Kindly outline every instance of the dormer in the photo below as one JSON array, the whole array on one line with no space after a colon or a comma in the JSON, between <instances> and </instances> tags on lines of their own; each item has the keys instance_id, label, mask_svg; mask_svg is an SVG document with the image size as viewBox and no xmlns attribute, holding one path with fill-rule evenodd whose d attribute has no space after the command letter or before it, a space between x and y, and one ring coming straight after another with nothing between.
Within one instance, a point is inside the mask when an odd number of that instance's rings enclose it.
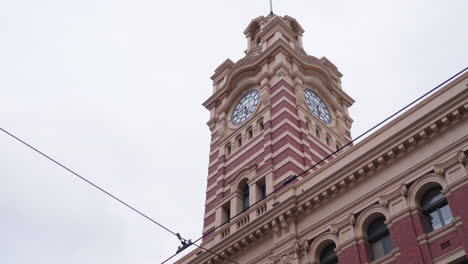
<instances>
[{"instance_id":1,"label":"dormer","mask_svg":"<svg viewBox=\"0 0 468 264\"><path fill-rule=\"evenodd\" d=\"M251 21L244 32L247 39L247 49L245 52L247 55L254 56L258 55L265 50L275 42L280 39L282 39L288 43L289 43L292 48L303 50L302 41L302 34L305 32L298 22L293 18L289 16L280 17L275 15L265 17L263 16L258 17Z\"/></svg>"}]
</instances>

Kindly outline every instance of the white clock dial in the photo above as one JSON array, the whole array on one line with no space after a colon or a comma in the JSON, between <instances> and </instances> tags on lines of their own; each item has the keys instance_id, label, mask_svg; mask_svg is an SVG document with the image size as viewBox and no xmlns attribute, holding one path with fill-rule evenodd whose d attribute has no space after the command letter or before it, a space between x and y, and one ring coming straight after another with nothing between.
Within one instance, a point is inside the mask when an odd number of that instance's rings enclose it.
<instances>
[{"instance_id":1,"label":"white clock dial","mask_svg":"<svg viewBox=\"0 0 468 264\"><path fill-rule=\"evenodd\" d=\"M304 91L305 95L305 101L310 110L316 115L319 119L328 124L331 122L331 115L329 110L325 103L323 101L316 93L309 89L305 89Z\"/></svg>"},{"instance_id":2,"label":"white clock dial","mask_svg":"<svg viewBox=\"0 0 468 264\"><path fill-rule=\"evenodd\" d=\"M238 103L236 105L232 113L232 122L234 125L238 125L245 121L246 120L254 113L256 109L259 104L260 94L258 90L252 90L242 96Z\"/></svg>"}]
</instances>

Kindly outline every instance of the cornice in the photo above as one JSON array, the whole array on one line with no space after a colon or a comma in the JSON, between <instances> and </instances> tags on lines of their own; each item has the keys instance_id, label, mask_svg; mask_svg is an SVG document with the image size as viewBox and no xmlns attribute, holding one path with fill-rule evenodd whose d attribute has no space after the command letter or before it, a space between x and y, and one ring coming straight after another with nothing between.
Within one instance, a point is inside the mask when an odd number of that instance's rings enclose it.
<instances>
[{"instance_id":1,"label":"cornice","mask_svg":"<svg viewBox=\"0 0 468 264\"><path fill-rule=\"evenodd\" d=\"M464 153L465 152L461 150L459 151L449 159L441 163L434 165L434 172L439 175L443 175L448 168L453 165L457 163L465 163L467 159L466 154Z\"/></svg>"},{"instance_id":2,"label":"cornice","mask_svg":"<svg viewBox=\"0 0 468 264\"><path fill-rule=\"evenodd\" d=\"M300 63L303 69L313 69L318 71L326 77L326 86L336 88L333 90L347 100L354 102L345 92L333 85L331 75L328 69L324 66L322 61L312 56L300 54L297 50L293 48L283 39L278 39L260 55L254 56L246 56L235 63L228 75L225 84L206 100L203 104L206 108L210 109L212 105L222 94L227 93L232 85L232 81L243 72L252 70L256 68L261 64L268 61L275 53L281 50L287 53Z\"/></svg>"},{"instance_id":3,"label":"cornice","mask_svg":"<svg viewBox=\"0 0 468 264\"><path fill-rule=\"evenodd\" d=\"M462 219L459 215L458 217L454 218L450 223L436 230L429 233L425 233L417 237L418 244L420 245L429 244L436 240L446 236L451 233L455 232L459 227L463 225Z\"/></svg>"},{"instance_id":4,"label":"cornice","mask_svg":"<svg viewBox=\"0 0 468 264\"><path fill-rule=\"evenodd\" d=\"M386 140L375 146L363 155L355 160L350 161L334 173L298 195L293 195L267 211L263 215L225 239L217 243L212 249L217 252L223 252L227 254L234 254L264 236L271 233L279 234L288 230L290 222L295 220L329 199L334 198L344 191L365 178L374 176L376 171L385 168L386 164L403 158L410 154L420 145L434 138L462 122L466 122L468 110L468 104L464 103L466 100L467 90L455 97L445 102L428 113L407 125L404 131L394 134ZM406 186L402 186L396 190L381 196L382 202L399 195L406 195ZM317 176L321 170L335 165L337 160L342 159L354 150L349 150L317 171ZM343 225L354 221L351 217L334 225L332 229L338 228ZM284 188L282 194L293 188L301 188L301 183ZM404 117L404 115L391 122L395 124ZM456 154L457 159L466 158ZM204 260L196 263L210 263ZM361 142L361 146L365 144Z\"/></svg>"},{"instance_id":5,"label":"cornice","mask_svg":"<svg viewBox=\"0 0 468 264\"><path fill-rule=\"evenodd\" d=\"M289 25L281 18L277 16L276 16L266 24L262 30L257 36L259 38L266 38L270 35L274 35L276 31L272 30L276 27L280 27L285 31L282 33L286 33L291 38L292 38L296 35L301 34L298 32L294 32L290 25Z\"/></svg>"},{"instance_id":6,"label":"cornice","mask_svg":"<svg viewBox=\"0 0 468 264\"><path fill-rule=\"evenodd\" d=\"M234 62L230 59L228 58L219 66L215 69L215 73L211 76L211 78L213 81L217 79L226 69L231 70L234 65Z\"/></svg>"},{"instance_id":7,"label":"cornice","mask_svg":"<svg viewBox=\"0 0 468 264\"><path fill-rule=\"evenodd\" d=\"M250 33L250 28L251 28L253 24L266 18L267 17L261 16L258 17L252 20L251 21L246 28L243 33L246 35L249 33Z\"/></svg>"}]
</instances>

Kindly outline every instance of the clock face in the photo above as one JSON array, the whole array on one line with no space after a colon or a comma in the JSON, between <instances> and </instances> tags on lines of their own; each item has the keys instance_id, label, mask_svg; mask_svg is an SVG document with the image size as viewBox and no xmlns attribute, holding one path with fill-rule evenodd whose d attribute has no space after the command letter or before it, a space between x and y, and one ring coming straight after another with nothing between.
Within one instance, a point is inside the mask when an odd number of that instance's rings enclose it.
<instances>
[{"instance_id":1,"label":"clock face","mask_svg":"<svg viewBox=\"0 0 468 264\"><path fill-rule=\"evenodd\" d=\"M309 89L305 89L304 91L305 95L305 101L310 110L316 115L319 119L328 124L331 122L331 115L329 110L326 105L323 101L316 93Z\"/></svg>"},{"instance_id":2,"label":"clock face","mask_svg":"<svg viewBox=\"0 0 468 264\"><path fill-rule=\"evenodd\" d=\"M250 91L244 95L242 97L237 104L234 109L232 113L232 122L235 126L240 124L249 118L255 111L259 103L260 95L259 91L257 90L253 90L251 91Z\"/></svg>"}]
</instances>

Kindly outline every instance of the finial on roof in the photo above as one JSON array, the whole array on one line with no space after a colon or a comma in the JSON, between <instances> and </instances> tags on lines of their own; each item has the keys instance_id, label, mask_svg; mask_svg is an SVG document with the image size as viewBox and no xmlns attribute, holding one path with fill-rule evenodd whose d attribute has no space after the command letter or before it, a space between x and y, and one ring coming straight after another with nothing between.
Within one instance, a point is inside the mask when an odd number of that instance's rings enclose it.
<instances>
[{"instance_id":1,"label":"finial on roof","mask_svg":"<svg viewBox=\"0 0 468 264\"><path fill-rule=\"evenodd\" d=\"M270 12L269 16L273 16L276 14L273 13L273 9L272 0L270 0Z\"/></svg>"}]
</instances>

